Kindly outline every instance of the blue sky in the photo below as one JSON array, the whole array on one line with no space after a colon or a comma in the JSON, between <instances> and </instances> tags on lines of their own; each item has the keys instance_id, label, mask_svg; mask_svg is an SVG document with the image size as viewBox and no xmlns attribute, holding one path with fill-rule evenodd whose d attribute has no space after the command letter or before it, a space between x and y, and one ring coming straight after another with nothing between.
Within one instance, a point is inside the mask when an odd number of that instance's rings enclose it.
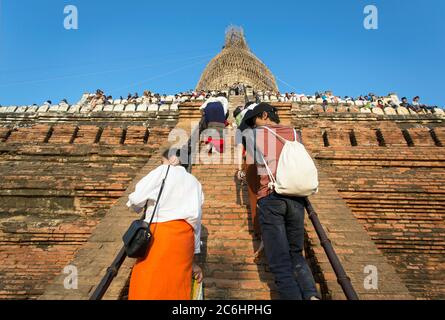
<instances>
[{"instance_id":1,"label":"blue sky","mask_svg":"<svg viewBox=\"0 0 445 320\"><path fill-rule=\"evenodd\" d=\"M50 98L55 103L66 97L71 102L78 101L82 93L100 88L115 97L148 89L160 93L174 93L194 88L206 64L222 48L225 28L230 24L240 25L244 28L250 48L268 66L278 79L279 90L311 94L318 90L333 90L334 94L355 96L372 92L383 96L392 91L410 98L420 94L424 103L445 106L444 76L445 72L445 0L372 0L250 1L150 1L136 0L118 1L96 0L0 0L0 105L14 105L39 104ZM379 30L367 30L363 27L364 7L370 4L377 6L379 13ZM63 10L66 5L76 5L79 12L79 30L64 30L63 23L65 16Z\"/></svg>"}]
</instances>

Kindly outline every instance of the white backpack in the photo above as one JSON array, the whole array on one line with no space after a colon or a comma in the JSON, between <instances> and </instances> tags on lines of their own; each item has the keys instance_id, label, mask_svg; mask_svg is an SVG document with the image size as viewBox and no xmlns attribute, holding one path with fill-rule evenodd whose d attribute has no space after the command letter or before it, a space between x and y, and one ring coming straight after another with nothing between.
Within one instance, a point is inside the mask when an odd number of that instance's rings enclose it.
<instances>
[{"instance_id":1,"label":"white backpack","mask_svg":"<svg viewBox=\"0 0 445 320\"><path fill-rule=\"evenodd\" d=\"M279 194L287 196L306 197L310 196L318 192L318 186L319 186L317 169L313 160L302 144L297 141L297 135L294 129L295 141L288 141L267 127L262 127L270 132L285 145L278 160L276 175L276 179L273 175L269 167L262 154L261 155L270 179L271 181L269 187Z\"/></svg>"}]
</instances>

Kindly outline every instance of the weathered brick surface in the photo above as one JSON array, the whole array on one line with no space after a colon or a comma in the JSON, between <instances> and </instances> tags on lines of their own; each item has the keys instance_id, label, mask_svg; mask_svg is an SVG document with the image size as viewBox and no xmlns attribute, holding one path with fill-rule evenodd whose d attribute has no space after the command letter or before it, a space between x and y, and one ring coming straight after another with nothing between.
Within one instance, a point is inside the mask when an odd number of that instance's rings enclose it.
<instances>
[{"instance_id":1,"label":"weathered brick surface","mask_svg":"<svg viewBox=\"0 0 445 320\"><path fill-rule=\"evenodd\" d=\"M16 129L12 131L10 137L5 141L8 143L30 143L43 142L50 128L48 125L36 125L29 128L24 128Z\"/></svg>"},{"instance_id":2,"label":"weathered brick surface","mask_svg":"<svg viewBox=\"0 0 445 320\"><path fill-rule=\"evenodd\" d=\"M33 127L15 129L6 140L0 143L0 171L2 175L0 186L0 262L0 299L35 299L42 295L47 285L55 275L60 274L76 253L87 241L96 226L107 211L124 193L131 181L165 139L170 129L156 128L149 129L154 135L145 143L120 144L122 129L110 132L105 138L108 145L94 144L98 126L79 127L79 136L75 136L75 125L54 125L52 135L48 135L51 125L38 125ZM90 132L89 139L85 139L85 132ZM118 137L114 139L112 132L118 133Z\"/></svg>"},{"instance_id":3,"label":"weathered brick surface","mask_svg":"<svg viewBox=\"0 0 445 320\"><path fill-rule=\"evenodd\" d=\"M2 127L0 127L0 142L4 142L8 137L9 134L10 136L11 129Z\"/></svg>"},{"instance_id":4,"label":"weathered brick surface","mask_svg":"<svg viewBox=\"0 0 445 320\"><path fill-rule=\"evenodd\" d=\"M307 146L313 153L325 178L331 181L354 215L361 223L377 247L382 252L412 296L421 299L443 299L445 291L444 264L444 234L445 224L443 218L445 212L444 197L444 149L440 146L445 132L441 121L428 120L413 122L409 119L400 119L396 122L379 119L365 119L359 122L344 121L340 116L310 119L306 117L294 119L294 124L301 129ZM347 135L352 129L355 137L356 147L352 144ZM326 132L324 140L320 140L321 132ZM327 140L329 146L323 146ZM345 263L346 268L350 263Z\"/></svg>"},{"instance_id":5,"label":"weathered brick surface","mask_svg":"<svg viewBox=\"0 0 445 320\"><path fill-rule=\"evenodd\" d=\"M431 136L430 130L427 128L412 128L408 130L410 136L415 146L419 146L434 147L435 143Z\"/></svg>"},{"instance_id":6,"label":"weathered brick surface","mask_svg":"<svg viewBox=\"0 0 445 320\"><path fill-rule=\"evenodd\" d=\"M100 143L105 145L109 144L113 145L120 144L120 142L122 138L123 130L122 128L110 127L106 127L103 131L101 138Z\"/></svg>"},{"instance_id":7,"label":"weathered brick surface","mask_svg":"<svg viewBox=\"0 0 445 320\"><path fill-rule=\"evenodd\" d=\"M352 284L361 299L410 299L411 296L395 270L382 255L375 244L340 196L335 185L331 182L327 173L320 166L320 192L315 196L311 197L311 201L330 240L347 274L351 279ZM323 294L325 299L345 299L345 296L338 283L334 272L322 247L311 223L307 222L306 227L312 263L316 278L321 284ZM378 290L367 290L364 285L365 276L364 268L370 265L377 267L378 273Z\"/></svg>"},{"instance_id":8,"label":"weathered brick surface","mask_svg":"<svg viewBox=\"0 0 445 320\"><path fill-rule=\"evenodd\" d=\"M438 141L441 146L445 146L445 127L437 127L439 128L434 128L434 133L436 136Z\"/></svg>"},{"instance_id":9,"label":"weathered brick surface","mask_svg":"<svg viewBox=\"0 0 445 320\"><path fill-rule=\"evenodd\" d=\"M411 117L378 117L374 115L359 115L355 118L348 115L315 115L295 113L293 125L302 130L303 139L316 158L322 174L321 183L323 187L329 179L332 188L338 190L338 195L347 203L347 208L362 225L370 238L396 272L403 285L409 290L409 294L418 299L443 299L445 291L444 265L444 234L445 224L443 219L445 211L444 198L444 166L445 154L442 143L445 139L445 130L442 120L426 117L414 121ZM354 266L353 259L363 259L355 252L360 252L358 243L341 243L352 238L348 235L352 227L348 224L329 227L330 221L325 219L333 214L336 218L338 209L333 206L326 215L321 211L322 223L327 226L335 248L352 250L350 256L343 258L346 270ZM335 196L330 200L326 199L319 201L317 197L324 197L325 192L321 187L320 194L312 200L319 210L337 201ZM339 288L335 281L331 284L326 279L325 291L329 291L333 288ZM314 259L327 260L323 254L314 249ZM360 293L361 298L372 298L374 294L371 290L371 294L364 292ZM390 295L378 294L380 298L394 298L396 293ZM355 147L348 135L352 130L356 145ZM309 239L316 238L308 224ZM333 279L324 268L322 274ZM355 283L356 288L362 289L359 283ZM317 248L312 242L309 248ZM339 297L333 289L334 298ZM317 265L323 269L323 263Z\"/></svg>"},{"instance_id":10,"label":"weathered brick surface","mask_svg":"<svg viewBox=\"0 0 445 320\"><path fill-rule=\"evenodd\" d=\"M108 267L112 262L122 246L122 236L132 221L139 217L125 206L128 196L134 189L136 183L144 176L160 164L160 155L157 151L144 166L139 169L134 179L128 186L127 190L121 194L121 198L109 209L107 213L100 221L92 232L88 240L71 258L69 264L78 267L78 276L79 286L78 290L66 290L63 285L65 276L60 271L46 288L44 294L38 298L43 300L52 299L88 299L97 285L105 274ZM121 268L118 275L114 280L104 298L114 300L121 298L126 287L128 278L135 260L127 258Z\"/></svg>"},{"instance_id":11,"label":"weathered brick surface","mask_svg":"<svg viewBox=\"0 0 445 320\"><path fill-rule=\"evenodd\" d=\"M47 141L53 144L69 144L73 137L73 135L75 131L76 126L74 125L57 125L53 127L53 132L49 140Z\"/></svg>"},{"instance_id":12,"label":"weathered brick surface","mask_svg":"<svg viewBox=\"0 0 445 320\"><path fill-rule=\"evenodd\" d=\"M130 145L139 145L144 144L145 139L147 139L148 141L150 131L147 128L139 126L131 126L127 128L125 143L125 144Z\"/></svg>"},{"instance_id":13,"label":"weathered brick surface","mask_svg":"<svg viewBox=\"0 0 445 320\"><path fill-rule=\"evenodd\" d=\"M253 230L249 212L249 207L246 187L235 180L236 165L205 165L201 164L193 167L193 174L202 182L205 194L205 204L203 210L203 234L204 252L202 260L206 277L205 282L205 294L208 299L268 299L276 297L272 274L267 272L264 260L260 261L257 265L254 261L254 253L259 241L253 239L252 234Z\"/></svg>"},{"instance_id":14,"label":"weathered brick surface","mask_svg":"<svg viewBox=\"0 0 445 320\"><path fill-rule=\"evenodd\" d=\"M18 124L42 123L30 128L13 128L9 117L5 120L10 127L0 128L0 169L3 178L0 189L0 242L0 298L87 299L122 245L121 236L135 216L125 206L127 196L142 177L159 164L159 158L153 157L170 129L145 129L143 116L127 115L116 117L99 115L23 117ZM341 111L329 112L314 109L309 112L290 110L286 103L280 110L285 122L292 120L294 126L301 131L305 144L316 159L320 170L320 192L312 201L353 284L362 299L443 299L444 291L444 156L445 130L442 119L432 115L412 116L382 116ZM268 299L276 296L272 277L263 261L257 264L253 260L253 252L257 242L252 239L246 190L234 180L235 167L230 160L225 164L201 164L193 166L193 172L202 182L207 197L203 217L204 266L206 293L208 299ZM325 298L345 299L311 225L307 221L306 252ZM129 275L134 261L128 258L106 296L107 299L125 298ZM191 121L199 120L198 104L188 104L180 110L177 126L190 132ZM63 266L70 264L79 267L79 290L63 289ZM366 290L363 285L365 265L375 265L379 272L379 290ZM162 122L175 121L168 113L156 120Z\"/></svg>"},{"instance_id":15,"label":"weathered brick surface","mask_svg":"<svg viewBox=\"0 0 445 320\"><path fill-rule=\"evenodd\" d=\"M80 125L77 133L76 138L73 142L75 144L92 144L96 141L95 140L100 128L98 126L94 125Z\"/></svg>"},{"instance_id":16,"label":"weathered brick surface","mask_svg":"<svg viewBox=\"0 0 445 320\"><path fill-rule=\"evenodd\" d=\"M376 130L367 128L354 128L353 130L357 143L358 146L371 146L375 147L379 146L379 143L376 134L377 134Z\"/></svg>"},{"instance_id":17,"label":"weathered brick surface","mask_svg":"<svg viewBox=\"0 0 445 320\"><path fill-rule=\"evenodd\" d=\"M418 298L443 299L445 292L444 280L445 268L445 224L443 219L445 212L445 175L444 171L445 155L440 148L429 147L416 149L405 147L404 150L385 148L377 153L372 149L341 150L330 152L321 151L317 157L338 189L357 219L361 221L377 246L396 268L397 272L412 294Z\"/></svg>"}]
</instances>

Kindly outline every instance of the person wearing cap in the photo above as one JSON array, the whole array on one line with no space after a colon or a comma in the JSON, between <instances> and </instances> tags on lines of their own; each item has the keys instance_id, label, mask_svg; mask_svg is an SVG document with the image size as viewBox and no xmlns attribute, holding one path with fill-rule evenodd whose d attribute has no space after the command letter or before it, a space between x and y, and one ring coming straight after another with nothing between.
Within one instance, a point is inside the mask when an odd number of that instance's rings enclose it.
<instances>
[{"instance_id":1,"label":"person wearing cap","mask_svg":"<svg viewBox=\"0 0 445 320\"><path fill-rule=\"evenodd\" d=\"M299 140L295 130L290 127L280 125L280 120L277 113L277 109L266 103L260 103L248 114L244 118L246 125L255 128L247 144L247 150L253 157L259 176L259 187L257 192L258 206L258 213L265 254L271 271L274 275L280 298L284 300L320 300L311 271L302 253L304 245L304 223L305 211L304 198L285 196L276 193L271 187L271 182L264 165L266 161L272 174L276 176L277 164L285 144L273 134L269 130L289 141Z\"/></svg>"}]
</instances>

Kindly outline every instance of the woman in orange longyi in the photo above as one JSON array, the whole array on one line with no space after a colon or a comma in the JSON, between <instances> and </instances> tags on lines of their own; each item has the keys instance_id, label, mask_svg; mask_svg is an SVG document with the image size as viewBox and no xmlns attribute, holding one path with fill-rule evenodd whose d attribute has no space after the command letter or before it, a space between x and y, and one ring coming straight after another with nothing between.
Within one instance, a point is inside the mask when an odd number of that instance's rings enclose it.
<instances>
[{"instance_id":1,"label":"woman in orange longyi","mask_svg":"<svg viewBox=\"0 0 445 320\"><path fill-rule=\"evenodd\" d=\"M137 184L134 192L130 194L127 206L131 207L138 212L142 210L147 200L150 200L147 209L146 222L150 221L152 214L154 214L151 230L153 234L153 239L146 257L137 261L131 275L129 293L129 300L190 300L192 291L192 276L201 282L203 277L201 268L193 262L194 254L200 253L200 241L202 206L204 198L201 185L197 179L189 173L180 165L176 150L166 150L163 154L163 165L152 171ZM152 213L162 181L170 164L170 169L166 179L164 189L156 212Z\"/></svg>"}]
</instances>

